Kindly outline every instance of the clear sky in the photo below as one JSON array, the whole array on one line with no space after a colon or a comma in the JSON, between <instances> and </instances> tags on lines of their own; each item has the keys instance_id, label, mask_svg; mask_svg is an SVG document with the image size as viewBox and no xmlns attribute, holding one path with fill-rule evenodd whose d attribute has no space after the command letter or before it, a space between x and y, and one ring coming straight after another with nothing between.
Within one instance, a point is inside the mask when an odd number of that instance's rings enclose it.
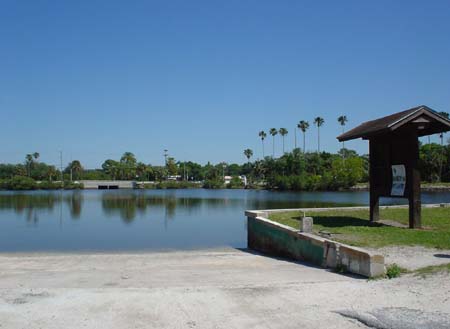
<instances>
[{"instance_id":1,"label":"clear sky","mask_svg":"<svg viewBox=\"0 0 450 329\"><path fill-rule=\"evenodd\" d=\"M295 126L300 119L312 121L316 115L326 119L321 133L322 149L335 153L340 147L335 137L341 132L336 117L347 114L349 128L361 122L425 103L438 111L450 112L450 1L264 1L260 0L150 1L81 0L77 1L0 0L0 162L22 162L26 153L40 151L42 162L59 163L59 150L63 150L65 164L71 159L79 159L88 168L99 167L106 158L118 159L123 152L131 151L142 161L153 164L163 164L163 148L178 160L244 162L243 149L252 148L256 157L261 157L261 144L257 133L262 129L286 127L289 131L286 141L287 150L293 147ZM315 149L317 130L312 126L307 134L307 149ZM369 146L363 141L353 141L345 145L366 154ZM277 153L281 153L281 139L277 137ZM271 139L267 138L266 153L271 149Z\"/></svg>"}]
</instances>

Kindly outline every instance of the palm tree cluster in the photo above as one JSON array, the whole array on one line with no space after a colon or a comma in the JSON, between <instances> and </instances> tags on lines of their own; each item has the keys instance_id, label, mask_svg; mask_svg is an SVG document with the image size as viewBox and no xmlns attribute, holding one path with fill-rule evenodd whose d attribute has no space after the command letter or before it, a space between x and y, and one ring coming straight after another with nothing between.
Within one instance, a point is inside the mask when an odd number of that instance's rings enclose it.
<instances>
[{"instance_id":1,"label":"palm tree cluster","mask_svg":"<svg viewBox=\"0 0 450 329\"><path fill-rule=\"evenodd\" d=\"M282 138L282 149L284 154L286 153L285 146L285 137L288 133L288 130L285 128L276 129L278 128L270 128L268 132L272 137L272 157L275 157L275 136L279 134ZM309 122L304 120L300 120L297 125L296 128L300 130L303 136L303 154L306 150L306 133L310 126ZM313 123L317 128L317 151L319 154L321 150L320 145L320 128L325 124L325 119L319 116L314 118ZM265 146L264 142L268 134L262 129L258 134L261 140L262 146L262 155L265 159ZM341 114L337 120L342 127L342 132L346 131L345 130L345 126L348 121L347 116ZM294 133L295 143L295 150L297 147L297 135L295 129ZM344 149L344 142L341 147Z\"/></svg>"}]
</instances>

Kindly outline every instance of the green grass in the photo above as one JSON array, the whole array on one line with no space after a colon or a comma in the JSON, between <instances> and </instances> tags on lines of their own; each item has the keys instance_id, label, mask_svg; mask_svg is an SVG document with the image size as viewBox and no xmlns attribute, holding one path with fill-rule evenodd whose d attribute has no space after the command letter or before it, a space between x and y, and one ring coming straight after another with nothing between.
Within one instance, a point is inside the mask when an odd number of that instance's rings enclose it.
<instances>
[{"instance_id":1,"label":"green grass","mask_svg":"<svg viewBox=\"0 0 450 329\"><path fill-rule=\"evenodd\" d=\"M450 249L450 207L445 208L426 208L422 209L422 225L426 229L412 229L392 227L380 224L372 224L368 221L369 215L368 210L339 210L320 212L311 212L305 214L314 218L314 232L326 231L332 234L332 239L338 241L355 246L370 247L379 247L395 245L418 245L443 249ZM297 229L300 227L300 220L303 215L298 212L284 212L270 215L270 219ZM407 225L408 223L408 209L380 209L380 219L391 220Z\"/></svg>"},{"instance_id":2,"label":"green grass","mask_svg":"<svg viewBox=\"0 0 450 329\"><path fill-rule=\"evenodd\" d=\"M426 187L441 186L445 186L450 187L450 182L437 182L433 183L427 182L422 182L421 185L422 187Z\"/></svg>"},{"instance_id":3,"label":"green grass","mask_svg":"<svg viewBox=\"0 0 450 329\"><path fill-rule=\"evenodd\" d=\"M440 265L434 266L429 266L422 268L418 269L414 271L415 275L420 276L424 278L430 275L436 274L439 273L450 273L450 264L444 264Z\"/></svg>"}]
</instances>

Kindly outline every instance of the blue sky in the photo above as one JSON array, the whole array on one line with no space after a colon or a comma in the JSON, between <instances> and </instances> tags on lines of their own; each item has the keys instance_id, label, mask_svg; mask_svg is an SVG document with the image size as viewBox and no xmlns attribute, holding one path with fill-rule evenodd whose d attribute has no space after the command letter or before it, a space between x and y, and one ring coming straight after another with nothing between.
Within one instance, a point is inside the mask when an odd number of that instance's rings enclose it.
<instances>
[{"instance_id":1,"label":"blue sky","mask_svg":"<svg viewBox=\"0 0 450 329\"><path fill-rule=\"evenodd\" d=\"M2 121L0 132L0 162L23 162L24 154L39 151L43 162L59 163L59 150L63 150L64 160L80 159L87 168L99 167L105 158L118 159L123 152L131 151L145 163L162 164L164 148L178 160L244 162L243 149L252 148L256 157L262 156L258 132L262 129L286 127L289 131L285 146L292 148L294 141L293 130L299 120L312 120L317 115L325 118L322 134L322 149L334 152L340 147L335 137L341 132L336 117L347 114L349 128L361 122L425 103L438 111L450 111L450 1L264 1L260 0L194 1L84 1L0 0L0 109ZM307 133L307 149L316 149L316 130L313 126ZM365 154L369 148L365 141L352 141L347 146ZM281 139L277 138L277 151L281 153ZM267 139L266 150L271 150L271 140Z\"/></svg>"}]
</instances>

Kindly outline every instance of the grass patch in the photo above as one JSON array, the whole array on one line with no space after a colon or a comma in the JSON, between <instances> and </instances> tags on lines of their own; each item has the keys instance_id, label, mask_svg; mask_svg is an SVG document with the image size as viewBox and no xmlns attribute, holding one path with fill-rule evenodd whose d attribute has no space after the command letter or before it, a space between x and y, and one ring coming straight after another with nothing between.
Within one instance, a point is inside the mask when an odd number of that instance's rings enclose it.
<instances>
[{"instance_id":1,"label":"grass patch","mask_svg":"<svg viewBox=\"0 0 450 329\"><path fill-rule=\"evenodd\" d=\"M333 210L321 212L308 212L305 216L310 216L314 218L314 232L326 231L332 234L332 239L350 245L366 247L381 247L395 245L422 245L420 246L442 249L450 249L450 207L441 208L426 208L422 209L422 225L427 229L408 229L395 227L369 222L369 210ZM297 229L300 227L300 221L303 215L301 212L284 212L271 214L270 219ZM380 209L380 219L390 220L407 225L408 223L408 209Z\"/></svg>"},{"instance_id":2,"label":"grass patch","mask_svg":"<svg viewBox=\"0 0 450 329\"><path fill-rule=\"evenodd\" d=\"M445 264L433 266L430 266L418 269L415 272L414 270L415 275L420 276L424 278L430 275L440 273L450 273L450 262L449 264Z\"/></svg>"},{"instance_id":3,"label":"grass patch","mask_svg":"<svg viewBox=\"0 0 450 329\"><path fill-rule=\"evenodd\" d=\"M401 276L401 275L406 273L409 271L406 269L401 267L394 263L386 267L386 277L390 279L396 278Z\"/></svg>"}]
</instances>

